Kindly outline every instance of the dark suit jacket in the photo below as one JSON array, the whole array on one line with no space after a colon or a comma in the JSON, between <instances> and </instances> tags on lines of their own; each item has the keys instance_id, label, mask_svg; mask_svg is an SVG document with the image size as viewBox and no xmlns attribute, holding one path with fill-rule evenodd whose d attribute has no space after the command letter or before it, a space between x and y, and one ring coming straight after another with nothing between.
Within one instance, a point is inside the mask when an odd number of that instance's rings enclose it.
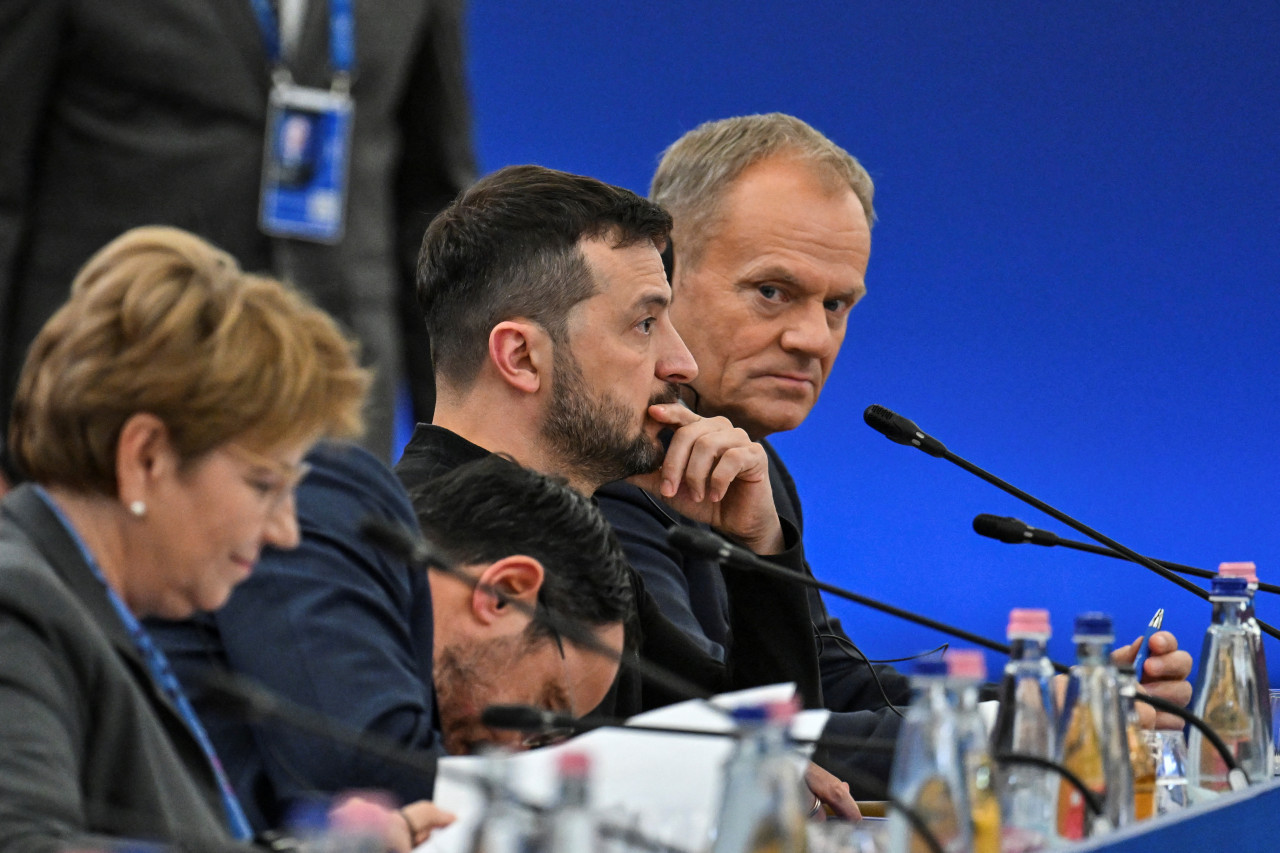
<instances>
[{"instance_id":1,"label":"dark suit jacket","mask_svg":"<svg viewBox=\"0 0 1280 853\"><path fill-rule=\"evenodd\" d=\"M295 281L362 340L366 361L379 365L370 437L385 435L384 459L390 452L390 413L396 377L402 373L401 318L415 332L424 326L411 294L416 255L427 222L474 176L468 100L463 73L460 21L462 0L385 0L355 4L355 122L345 238L335 247L266 237L258 229L258 204L270 70L251 0L113 0L107 4L66 0L11 0L0 5L0 282L0 431L7 430L12 385L31 339L67 294L73 275L94 251L132 226L155 224L175 225L206 237L238 258L247 270L268 270ZM292 67L295 82L328 88L328 3L310 0Z\"/></svg>"},{"instance_id":2,"label":"dark suit jacket","mask_svg":"<svg viewBox=\"0 0 1280 853\"><path fill-rule=\"evenodd\" d=\"M597 500L613 527L633 567L641 574L662 612L704 650L717 657L743 653L739 647L744 636L766 645L773 637L788 637L800 630L816 644L821 677L821 705L833 712L823 733L844 737L895 740L900 720L884 700L904 706L911 696L907 679L890 666L870 667L858 656L838 620L831 618L817 590L808 589L808 612L788 615L762 608L743 609L752 602L727 595L726 584L734 576L722 573L716 562L684 555L666 543L665 529L673 523L693 523L674 515L633 485L615 482L597 492ZM802 532L803 524L800 501L794 483L774 448L765 440L775 505L784 524ZM887 780L891 761L889 753L830 751L838 763L826 762L836 775L842 775L845 764L882 782ZM848 778L857 796L882 797L882 787L866 779ZM812 575L800 542L795 548L798 571Z\"/></svg>"},{"instance_id":3,"label":"dark suit jacket","mask_svg":"<svg viewBox=\"0 0 1280 853\"><path fill-rule=\"evenodd\" d=\"M10 494L0 506L0 850L28 853L70 849L105 849L124 838L158 840L191 850L248 850L231 839L213 773L200 747L183 720L156 685L115 610L66 529L29 485Z\"/></svg>"}]
</instances>

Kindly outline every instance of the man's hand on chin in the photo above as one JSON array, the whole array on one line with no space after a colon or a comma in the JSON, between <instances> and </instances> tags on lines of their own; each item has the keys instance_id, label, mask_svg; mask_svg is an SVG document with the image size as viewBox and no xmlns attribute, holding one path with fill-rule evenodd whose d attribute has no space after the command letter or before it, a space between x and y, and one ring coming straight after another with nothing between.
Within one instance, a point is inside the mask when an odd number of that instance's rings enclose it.
<instances>
[{"instance_id":1,"label":"man's hand on chin","mask_svg":"<svg viewBox=\"0 0 1280 853\"><path fill-rule=\"evenodd\" d=\"M704 418L677 403L650 405L648 415L657 422L674 430L662 465L658 471L632 477L631 482L658 496L676 511L694 520L706 523L719 532L736 540L757 554L774 554L783 551L783 536L773 499L768 473L768 459L763 447L722 417Z\"/></svg>"}]
</instances>

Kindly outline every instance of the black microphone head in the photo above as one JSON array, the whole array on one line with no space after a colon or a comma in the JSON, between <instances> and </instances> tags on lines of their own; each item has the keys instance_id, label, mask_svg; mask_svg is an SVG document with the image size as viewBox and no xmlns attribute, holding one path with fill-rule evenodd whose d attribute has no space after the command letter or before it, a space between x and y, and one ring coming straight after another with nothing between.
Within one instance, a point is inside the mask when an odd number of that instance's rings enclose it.
<instances>
[{"instance_id":1,"label":"black microphone head","mask_svg":"<svg viewBox=\"0 0 1280 853\"><path fill-rule=\"evenodd\" d=\"M722 560L728 543L721 537L710 531L691 525L682 525L678 524L668 528L667 535L668 543L685 554L716 560Z\"/></svg>"},{"instance_id":2,"label":"black microphone head","mask_svg":"<svg viewBox=\"0 0 1280 853\"><path fill-rule=\"evenodd\" d=\"M909 434L901 428L898 415L885 407L874 404L867 407L864 411L864 420L866 424L896 443L907 445L911 443Z\"/></svg>"},{"instance_id":3,"label":"black microphone head","mask_svg":"<svg viewBox=\"0 0 1280 853\"><path fill-rule=\"evenodd\" d=\"M403 561L420 566L436 566L448 568L450 564L436 549L414 532L409 531L401 524L385 519L369 517L360 522L360 533L363 538L380 550Z\"/></svg>"},{"instance_id":4,"label":"black microphone head","mask_svg":"<svg viewBox=\"0 0 1280 853\"><path fill-rule=\"evenodd\" d=\"M495 729L521 731L539 731L556 726L555 714L527 705L489 705L482 710L480 718L483 724Z\"/></svg>"},{"instance_id":5,"label":"black microphone head","mask_svg":"<svg viewBox=\"0 0 1280 853\"><path fill-rule=\"evenodd\" d=\"M990 514L980 514L973 519L973 529L977 534L1011 544L1020 544L1027 541L1026 533L1028 526L1016 518L995 516Z\"/></svg>"},{"instance_id":6,"label":"black microphone head","mask_svg":"<svg viewBox=\"0 0 1280 853\"><path fill-rule=\"evenodd\" d=\"M912 421L882 406L872 404L864 412L864 422L893 442L917 448L934 457L945 457L948 452L943 444L936 439L927 435Z\"/></svg>"}]
</instances>

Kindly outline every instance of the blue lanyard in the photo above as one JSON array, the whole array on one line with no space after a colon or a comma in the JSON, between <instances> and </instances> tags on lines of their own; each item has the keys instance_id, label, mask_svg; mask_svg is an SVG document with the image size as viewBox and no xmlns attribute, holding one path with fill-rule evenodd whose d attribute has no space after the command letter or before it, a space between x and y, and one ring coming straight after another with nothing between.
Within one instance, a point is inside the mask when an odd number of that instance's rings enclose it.
<instances>
[{"instance_id":1,"label":"blue lanyard","mask_svg":"<svg viewBox=\"0 0 1280 853\"><path fill-rule=\"evenodd\" d=\"M93 556L65 513L44 489L37 485L34 489L59 520L79 549L82 557L95 577L102 583L108 597L156 682L177 709L201 747L214 772L232 833L237 840L248 841L253 838L253 830L217 756L214 747L163 653L107 581Z\"/></svg>"},{"instance_id":2,"label":"blue lanyard","mask_svg":"<svg viewBox=\"0 0 1280 853\"><path fill-rule=\"evenodd\" d=\"M350 75L354 66L354 17L351 0L328 0L330 15L330 61L331 69L335 75ZM277 17L269 0L251 0L258 19L266 51L274 69L283 67L282 49ZM309 0L316 3L320 0Z\"/></svg>"}]
</instances>

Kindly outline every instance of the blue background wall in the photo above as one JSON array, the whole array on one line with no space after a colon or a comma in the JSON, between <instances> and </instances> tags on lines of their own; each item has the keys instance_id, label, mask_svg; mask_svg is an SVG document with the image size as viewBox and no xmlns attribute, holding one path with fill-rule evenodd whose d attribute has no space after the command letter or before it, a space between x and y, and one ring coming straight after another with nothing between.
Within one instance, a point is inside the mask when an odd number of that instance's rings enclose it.
<instances>
[{"instance_id":1,"label":"blue background wall","mask_svg":"<svg viewBox=\"0 0 1280 853\"><path fill-rule=\"evenodd\" d=\"M631 4L474 0L470 20L471 65L483 169L528 161L588 174L644 192L660 150L704 119L776 109L801 116L859 157L878 182L868 296L852 314L848 338L821 401L802 428L777 440L805 495L809 557L819 576L993 637L1001 637L1010 606L1049 606L1054 617L1056 657L1070 659L1070 620L1077 611L1099 607L1115 613L1122 638L1135 637L1158 606L1185 646L1198 651L1208 606L1138 567L1056 549L1000 545L970 532L975 513L1011 514L1066 535L1070 531L942 461L890 443L861 423L864 406L879 402L913 419L950 448L1142 552L1209 568L1226 559L1255 559L1265 580L1280 581L1276 421L1280 404L1280 178L1276 165L1280 107L1280 5L1268 2L991 3L847 2L769 3L752 0ZM851 605L833 604L854 639L873 657L895 657L939 644L943 637ZM1259 614L1280 623L1280 608L1267 596Z\"/></svg>"}]
</instances>

